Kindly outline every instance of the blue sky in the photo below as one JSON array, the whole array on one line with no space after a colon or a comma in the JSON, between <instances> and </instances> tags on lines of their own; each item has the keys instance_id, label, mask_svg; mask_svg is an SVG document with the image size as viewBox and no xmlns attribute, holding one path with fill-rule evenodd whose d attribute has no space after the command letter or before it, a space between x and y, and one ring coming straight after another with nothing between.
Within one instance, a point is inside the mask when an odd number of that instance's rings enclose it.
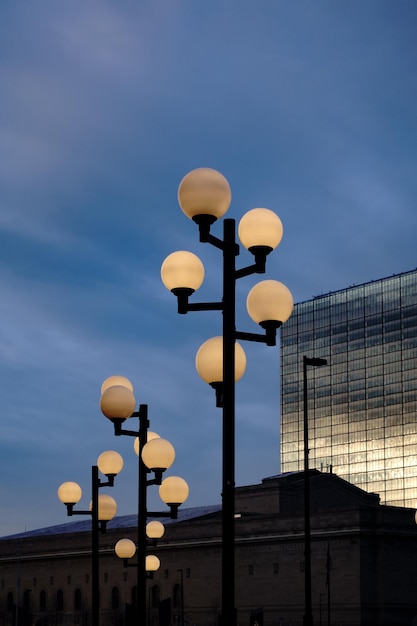
<instances>
[{"instance_id":1,"label":"blue sky","mask_svg":"<svg viewBox=\"0 0 417 626\"><path fill-rule=\"evenodd\" d=\"M284 281L298 302L329 291L416 268L417 8L415 0L348 0L190 1L167 0L137 1L3 2L0 23L0 60L3 90L0 123L0 261L1 515L0 536L68 521L55 493L61 481L74 480L82 485L86 505L91 495L90 469L103 449L117 449L126 461L113 491L121 515L136 512L136 460L130 438L117 439L98 406L101 382L110 374L123 374L133 381L138 402L148 403L152 429L172 441L178 455L170 473L183 476L190 484L189 506L221 502L221 412L215 408L212 391L195 373L195 352L207 338L221 333L221 317L216 311L177 316L175 300L160 283L160 264L171 251L184 248L199 255L205 266L206 278L196 300L219 300L221 289L221 254L199 243L196 229L177 206L177 187L185 173L197 167L213 167L228 178L234 199L227 215L238 220L248 210L261 205L276 211L284 224L284 239L268 262L266 277ZM237 387L236 484L250 484L279 472L279 350L246 343L247 371ZM238 282L239 330L257 331L245 310L245 296L258 277ZM238 266L252 262L243 251ZM221 236L220 223L212 231Z\"/></svg>"}]
</instances>

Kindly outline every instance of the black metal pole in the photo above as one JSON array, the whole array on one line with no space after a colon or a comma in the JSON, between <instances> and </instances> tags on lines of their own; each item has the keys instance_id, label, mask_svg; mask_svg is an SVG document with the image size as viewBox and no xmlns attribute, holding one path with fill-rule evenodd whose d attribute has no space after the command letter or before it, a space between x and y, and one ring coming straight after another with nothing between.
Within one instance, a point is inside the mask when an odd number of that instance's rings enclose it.
<instances>
[{"instance_id":1,"label":"black metal pole","mask_svg":"<svg viewBox=\"0 0 417 626\"><path fill-rule=\"evenodd\" d=\"M235 525L234 521L235 461L235 319L235 289L236 285L235 266L236 247L235 234L235 219L224 219L223 279L223 448L222 506L222 626L234 626L236 621L235 614Z\"/></svg>"},{"instance_id":2,"label":"black metal pole","mask_svg":"<svg viewBox=\"0 0 417 626\"><path fill-rule=\"evenodd\" d=\"M310 358L303 356L303 424L304 446L304 541L305 571L305 601L304 626L313 626L312 601L311 555L311 522L310 499L309 453L308 430L308 404L307 381L307 366L319 367L327 364L326 359Z\"/></svg>"},{"instance_id":3,"label":"black metal pole","mask_svg":"<svg viewBox=\"0 0 417 626\"><path fill-rule=\"evenodd\" d=\"M147 409L147 405L140 405L139 410L139 448L138 471L138 509L137 532L137 554L138 558L137 571L137 609L138 625L143 626L146 622L147 577L146 574L146 531L147 509L147 469L142 459L142 454L143 448L147 442L147 435L149 423L147 417L148 413Z\"/></svg>"},{"instance_id":4,"label":"black metal pole","mask_svg":"<svg viewBox=\"0 0 417 626\"><path fill-rule=\"evenodd\" d=\"M99 587L99 519L98 512L99 490L99 473L98 466L92 466L92 508L91 512L92 518L92 626L99 626L99 606L100 602Z\"/></svg>"},{"instance_id":5,"label":"black metal pole","mask_svg":"<svg viewBox=\"0 0 417 626\"><path fill-rule=\"evenodd\" d=\"M311 586L311 539L310 516L310 493L309 470L308 425L308 411L307 388L307 357L303 356L303 423L304 445L304 545L305 567L305 603L304 626L312 626L313 622L312 609Z\"/></svg>"}]
</instances>

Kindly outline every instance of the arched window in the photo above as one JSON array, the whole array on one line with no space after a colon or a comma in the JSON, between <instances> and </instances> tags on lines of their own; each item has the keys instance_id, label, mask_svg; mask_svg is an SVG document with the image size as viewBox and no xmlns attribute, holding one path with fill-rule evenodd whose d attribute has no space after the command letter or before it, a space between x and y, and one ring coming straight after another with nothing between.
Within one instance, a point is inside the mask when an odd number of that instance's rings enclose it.
<instances>
[{"instance_id":1,"label":"arched window","mask_svg":"<svg viewBox=\"0 0 417 626\"><path fill-rule=\"evenodd\" d=\"M13 594L12 592L9 592L7 596L7 611L9 612L13 611L14 607L14 603Z\"/></svg>"},{"instance_id":2,"label":"arched window","mask_svg":"<svg viewBox=\"0 0 417 626\"><path fill-rule=\"evenodd\" d=\"M160 599L160 589L158 585L154 585L151 587L150 594L150 602L151 608L158 608Z\"/></svg>"},{"instance_id":3,"label":"arched window","mask_svg":"<svg viewBox=\"0 0 417 626\"><path fill-rule=\"evenodd\" d=\"M26 612L30 611L30 598L31 592L30 590L26 590L24 593L23 598L23 610Z\"/></svg>"},{"instance_id":4,"label":"arched window","mask_svg":"<svg viewBox=\"0 0 417 626\"><path fill-rule=\"evenodd\" d=\"M64 595L62 589L60 589L57 591L56 598L56 610L59 611L63 611L64 607Z\"/></svg>"},{"instance_id":5,"label":"arched window","mask_svg":"<svg viewBox=\"0 0 417 626\"><path fill-rule=\"evenodd\" d=\"M181 587L179 584L175 584L173 588L172 599L173 597L173 607L176 608L180 607L181 603Z\"/></svg>"},{"instance_id":6,"label":"arched window","mask_svg":"<svg viewBox=\"0 0 417 626\"><path fill-rule=\"evenodd\" d=\"M74 592L74 610L76 611L80 611L82 608L82 594L80 589L78 587Z\"/></svg>"},{"instance_id":7,"label":"arched window","mask_svg":"<svg viewBox=\"0 0 417 626\"><path fill-rule=\"evenodd\" d=\"M40 593L39 598L39 611L44 612L42 611L46 611L46 593L43 589Z\"/></svg>"},{"instance_id":8,"label":"arched window","mask_svg":"<svg viewBox=\"0 0 417 626\"><path fill-rule=\"evenodd\" d=\"M120 596L118 587L114 587L112 588L111 599L111 605L112 609L116 610L119 609L120 605Z\"/></svg>"}]
</instances>

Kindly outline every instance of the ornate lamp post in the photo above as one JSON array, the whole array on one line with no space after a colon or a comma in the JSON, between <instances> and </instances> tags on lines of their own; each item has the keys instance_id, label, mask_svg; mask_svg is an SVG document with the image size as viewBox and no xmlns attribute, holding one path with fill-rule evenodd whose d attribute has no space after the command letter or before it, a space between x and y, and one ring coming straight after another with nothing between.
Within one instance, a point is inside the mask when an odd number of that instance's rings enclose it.
<instances>
[{"instance_id":1,"label":"ornate lamp post","mask_svg":"<svg viewBox=\"0 0 417 626\"><path fill-rule=\"evenodd\" d=\"M61 484L58 490L58 498L67 506L67 515L90 515L92 519L92 626L99 626L99 531L105 532L107 522L113 519L117 511L117 505L114 499L108 495L99 495L99 488L114 486L114 478L121 470L123 466L123 459L117 451L106 451L100 455L95 466L92 466L92 500L88 510L74 510L74 506L79 502L82 496L82 489L77 483L69 481ZM99 471L107 476L108 481L102 481L99 476Z\"/></svg>"},{"instance_id":2,"label":"ornate lamp post","mask_svg":"<svg viewBox=\"0 0 417 626\"><path fill-rule=\"evenodd\" d=\"M147 517L170 517L174 520L177 516L179 506L184 503L188 496L189 489L185 480L177 476L168 477L162 480L163 474L172 464L175 458L175 450L170 442L149 431L148 406L141 403L138 411L134 411L136 404L132 383L126 378L122 376L111 376L102 384L100 404L103 414L114 423L114 435L119 436L123 435L135 437L134 445L138 458L138 512L137 535L137 586L138 624L146 624L146 586L147 572L156 571L159 566L159 560L155 555L146 555L147 537ZM152 512L147 510L147 488L152 485L159 485L159 494L163 502L169 506L170 510L161 512ZM139 417L139 430L122 429L123 422L130 417ZM116 553L124 561L134 555L136 550L129 556L125 556L124 548L129 544L124 543ZM155 539L159 531L153 530L148 530ZM154 478L150 479L146 476L153 471Z\"/></svg>"},{"instance_id":3,"label":"ornate lamp post","mask_svg":"<svg viewBox=\"0 0 417 626\"><path fill-rule=\"evenodd\" d=\"M246 359L243 348L237 343L238 339L265 343L269 346L275 346L277 329L290 317L293 306L293 300L290 292L284 284L274 280L262 281L253 287L247 298L248 315L264 330L263 334L240 332L235 328L236 280L255 273L265 273L266 257L281 241L283 230L281 221L277 215L268 209L256 208L245 214L240 221L238 228L239 239L254 257L254 264L237 270L235 261L240 250L236 240L235 219L225 219L223 223L223 240L211 234L211 225L226 213L231 201L231 190L228 182L222 174L210 168L200 168L190 172L181 181L178 192L178 199L182 211L198 225L200 242L209 243L223 252L223 291L222 300L217 302L191 303L188 298L203 284L204 268L198 257L191 252L183 251L174 252L166 258L161 267L161 276L164 284L178 299L178 313L185 314L190 311L217 310L222 311L223 323L222 336L211 340L202 346L197 356L197 368L199 375L216 390L216 404L223 410L222 479L222 615L223 625L232 626L236 623L235 608L235 539L234 516L235 462L235 382L245 371Z\"/></svg>"}]
</instances>

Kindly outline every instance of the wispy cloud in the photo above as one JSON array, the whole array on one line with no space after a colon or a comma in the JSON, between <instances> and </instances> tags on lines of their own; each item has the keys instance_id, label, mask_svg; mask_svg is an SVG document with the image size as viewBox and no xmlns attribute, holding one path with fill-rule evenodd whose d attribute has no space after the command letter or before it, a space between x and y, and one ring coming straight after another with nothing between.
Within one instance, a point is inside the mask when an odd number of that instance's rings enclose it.
<instances>
[{"instance_id":1,"label":"wispy cloud","mask_svg":"<svg viewBox=\"0 0 417 626\"><path fill-rule=\"evenodd\" d=\"M44 0L20 7L11 3L4 9L0 26L0 65L5 86L0 127L0 374L2 397L1 480L2 534L64 522L65 512L55 496L59 481L79 480L88 496L90 467L104 448L120 449L126 462L115 493L121 513L134 513L137 467L130 442L113 436L111 424L99 413L100 382L113 373L126 374L135 385L138 402L149 403L152 428L172 440L178 452L173 470L191 482L190 504L219 503L221 487L221 413L214 405L213 391L199 379L193 363L201 342L222 332L219 312L177 314L175 299L164 289L159 276L161 261L174 249L188 249L199 255L207 270L204 283L194 300L221 299L221 252L199 244L196 226L181 213L176 197L178 182L193 167L211 166L225 173L233 189L230 216L238 220L250 208L264 205L278 212L284 224L284 240L268 260L266 277L284 281L298 300L415 267L416 127L416 8L414 2L353 4L273 2L259 6L245 0L237 3L129 2L58 3ZM279 470L279 349L247 345L248 370L236 390L236 483L255 482ZM238 325L241 330L256 330L245 309L246 294L259 276L239 281L237 293ZM239 267L252 262L244 250L236 261ZM221 236L221 224L215 224L212 231Z\"/></svg>"}]
</instances>

